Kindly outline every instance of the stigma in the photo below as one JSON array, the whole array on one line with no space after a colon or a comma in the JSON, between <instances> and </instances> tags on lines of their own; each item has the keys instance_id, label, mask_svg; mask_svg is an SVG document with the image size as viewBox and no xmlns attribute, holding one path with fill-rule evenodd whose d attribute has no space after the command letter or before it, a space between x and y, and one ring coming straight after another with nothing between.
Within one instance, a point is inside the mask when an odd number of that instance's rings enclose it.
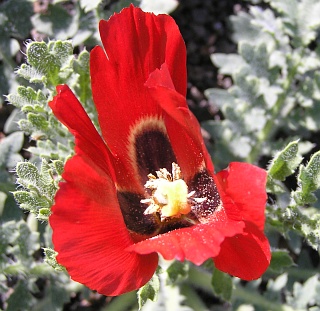
<instances>
[{"instance_id":1,"label":"stigma","mask_svg":"<svg viewBox=\"0 0 320 311\"><path fill-rule=\"evenodd\" d=\"M194 198L195 191L189 192L187 184L182 178L181 169L176 163L172 163L172 174L165 167L156 172L157 177L149 173L148 180L144 186L151 194L148 198L141 200L141 203L147 204L149 205L144 212L145 215L152 214L157 214L160 216L161 222L169 218L178 218L191 212L192 206L195 203L200 203L206 200L206 198Z\"/></svg>"}]
</instances>

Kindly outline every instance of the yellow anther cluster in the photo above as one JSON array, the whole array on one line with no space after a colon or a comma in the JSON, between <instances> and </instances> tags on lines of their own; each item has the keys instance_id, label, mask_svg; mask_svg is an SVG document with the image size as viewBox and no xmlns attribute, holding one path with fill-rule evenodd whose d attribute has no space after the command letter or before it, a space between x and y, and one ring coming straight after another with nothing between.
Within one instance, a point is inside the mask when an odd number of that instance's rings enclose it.
<instances>
[{"instance_id":1,"label":"yellow anther cluster","mask_svg":"<svg viewBox=\"0 0 320 311\"><path fill-rule=\"evenodd\" d=\"M176 163L172 163L172 175L167 169L163 168L156 172L157 177L152 174L148 174L149 180L145 183L145 188L151 190L152 194L149 198L141 200L141 202L149 205L143 214L150 214L159 213L161 220L171 217L178 217L190 213L192 202L191 198L194 194L194 191L188 193L188 187L184 180L182 179L180 167Z\"/></svg>"}]
</instances>

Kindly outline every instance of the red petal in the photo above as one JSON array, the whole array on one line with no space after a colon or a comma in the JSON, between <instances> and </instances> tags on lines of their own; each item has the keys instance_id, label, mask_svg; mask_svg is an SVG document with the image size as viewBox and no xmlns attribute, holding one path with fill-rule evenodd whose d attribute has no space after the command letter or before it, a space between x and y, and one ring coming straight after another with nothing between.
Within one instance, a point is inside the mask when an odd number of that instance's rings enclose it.
<instances>
[{"instance_id":1,"label":"red petal","mask_svg":"<svg viewBox=\"0 0 320 311\"><path fill-rule=\"evenodd\" d=\"M171 17L164 15L157 16L144 13L139 9L131 6L110 18L109 22L101 21L100 26L100 31L106 54L100 47L96 47L91 53L90 60L90 66L93 96L99 117L99 121L103 136L114 156L121 160L122 166L117 167L118 171L118 183L123 190L131 191L139 189L139 181L132 165L133 157L130 147L130 135L133 131L133 127L138 125L144 118L162 119L162 109L154 103L147 88L143 86L150 74L166 61L175 88L184 95L186 91L186 55L185 46L176 24Z\"/></svg>"},{"instance_id":2,"label":"red petal","mask_svg":"<svg viewBox=\"0 0 320 311\"><path fill-rule=\"evenodd\" d=\"M225 238L242 232L244 225L242 222L229 222L224 219L223 220L204 224L200 224L190 227L171 231L140 242L127 248L140 254L148 254L154 252L158 252L167 260L177 259L181 261L188 260L198 265L202 264L207 259L218 255L220 251L220 246Z\"/></svg>"},{"instance_id":3,"label":"red petal","mask_svg":"<svg viewBox=\"0 0 320 311\"><path fill-rule=\"evenodd\" d=\"M200 125L194 116L187 107L186 103L186 99L177 92L171 87L169 74L165 64L164 63L160 70L157 70L150 75L150 77L146 83L154 100L163 110L165 123L171 144L183 173L186 180L193 177L195 173L205 166L210 173L213 174L214 168L210 157L204 143L201 133Z\"/></svg>"},{"instance_id":4,"label":"red petal","mask_svg":"<svg viewBox=\"0 0 320 311\"><path fill-rule=\"evenodd\" d=\"M168 67L166 63L163 63L160 69L155 70L150 74L148 79L144 85L150 87L161 86L174 90L174 86ZM187 107L185 101L181 103L183 107ZM181 104L180 102L176 104Z\"/></svg>"},{"instance_id":5,"label":"red petal","mask_svg":"<svg viewBox=\"0 0 320 311\"><path fill-rule=\"evenodd\" d=\"M160 67L163 63L167 64L171 76L176 90L184 96L186 95L186 50L185 45L179 30L174 20L169 15L155 15L151 13L145 13L141 9L132 6L122 10L120 14L116 14L107 21L101 21L99 26L101 38L107 55L110 62L116 69L122 81L117 81L116 83L130 82L124 84L125 87L133 89L141 87L147 80L151 72ZM122 89L123 92L127 91Z\"/></svg>"},{"instance_id":6,"label":"red petal","mask_svg":"<svg viewBox=\"0 0 320 311\"><path fill-rule=\"evenodd\" d=\"M54 113L68 128L75 136L75 150L77 155L67 162L63 176L64 182L60 183L60 188L57 193L50 220L53 231L53 242L56 250L59 254L57 258L59 263L65 266L72 278L106 295L118 295L138 288L145 284L151 277L157 267L157 255L140 256L123 250L133 242L124 223L117 199L115 186L112 180L113 173L110 153L79 102L67 86L58 86L57 90L58 94L50 104Z\"/></svg>"},{"instance_id":7,"label":"red petal","mask_svg":"<svg viewBox=\"0 0 320 311\"><path fill-rule=\"evenodd\" d=\"M228 168L220 172L216 176L216 181L223 204L229 219L249 221L253 223L262 231L264 227L265 219L265 208L267 196L266 193L266 186L267 172L261 168L245 163L241 163L233 162L235 163L230 163Z\"/></svg>"},{"instance_id":8,"label":"red petal","mask_svg":"<svg viewBox=\"0 0 320 311\"><path fill-rule=\"evenodd\" d=\"M118 204L113 182L105 176L101 176L98 172L93 169L92 163L85 160L79 156L75 156L67 162L63 176L65 182L60 183L60 188L55 198L55 204L52 208L52 214L49 219L53 230L53 241L55 249L58 253L57 259L59 263L65 266L71 277L75 280L104 295L119 295L139 288L149 280L155 271L158 262L157 254L141 255L124 251L133 242L124 223ZM100 150L93 149L92 153L97 154Z\"/></svg>"},{"instance_id":9,"label":"red petal","mask_svg":"<svg viewBox=\"0 0 320 311\"><path fill-rule=\"evenodd\" d=\"M269 243L264 234L251 223L246 223L246 227L244 233L227 238L223 241L219 255L215 259L214 257L215 266L220 270L248 281L259 278L269 266L271 256Z\"/></svg>"},{"instance_id":10,"label":"red petal","mask_svg":"<svg viewBox=\"0 0 320 311\"><path fill-rule=\"evenodd\" d=\"M75 152L79 155L83 155L90 158L96 170L99 169L101 174L107 174L115 179L110 158L110 153L82 106L67 85L61 85L57 87L57 94L49 104L54 114L69 130L75 137ZM100 150L94 154L93 150Z\"/></svg>"}]
</instances>

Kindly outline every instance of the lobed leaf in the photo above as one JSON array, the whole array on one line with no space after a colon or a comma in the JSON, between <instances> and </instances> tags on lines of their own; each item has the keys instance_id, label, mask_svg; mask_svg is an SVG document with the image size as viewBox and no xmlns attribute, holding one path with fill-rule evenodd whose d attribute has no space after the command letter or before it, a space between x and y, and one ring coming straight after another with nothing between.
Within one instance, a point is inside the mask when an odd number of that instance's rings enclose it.
<instances>
[{"instance_id":1,"label":"lobed leaf","mask_svg":"<svg viewBox=\"0 0 320 311\"><path fill-rule=\"evenodd\" d=\"M277 273L283 273L286 268L290 267L295 264L294 263L291 257L288 252L289 251L283 250L277 250L272 252L272 256L271 261L269 268L271 270Z\"/></svg>"},{"instance_id":2,"label":"lobed leaf","mask_svg":"<svg viewBox=\"0 0 320 311\"><path fill-rule=\"evenodd\" d=\"M46 110L45 108L47 103L47 99L45 95L39 90L37 91L30 87L19 86L17 89L17 93L8 95L8 99L10 103L17 107L21 109L21 111L28 112L26 111L45 112Z\"/></svg>"},{"instance_id":3,"label":"lobed leaf","mask_svg":"<svg viewBox=\"0 0 320 311\"><path fill-rule=\"evenodd\" d=\"M217 269L214 269L211 282L213 289L214 292L217 296L225 301L230 301L232 296L233 286L232 280L231 276Z\"/></svg>"},{"instance_id":4,"label":"lobed leaf","mask_svg":"<svg viewBox=\"0 0 320 311\"><path fill-rule=\"evenodd\" d=\"M271 6L277 10L277 11L285 16L285 22L284 24L286 33L293 37L293 42L296 47L303 45L303 46L307 46L310 42L316 38L317 28L318 30L320 26L320 22L318 18L320 11L320 5L319 1L315 0L300 0L302 1L294 0L285 1L277 0L269 0Z\"/></svg>"},{"instance_id":5,"label":"lobed leaf","mask_svg":"<svg viewBox=\"0 0 320 311\"><path fill-rule=\"evenodd\" d=\"M50 89L54 88L57 85L62 83L71 75L72 71L71 67L73 59L73 49L72 44L68 41L52 41L47 44L44 42L32 42L28 44L26 52L27 54L27 60L32 68L36 68L37 72L41 73L44 78L42 79L45 85ZM19 73L19 69L17 72Z\"/></svg>"},{"instance_id":6,"label":"lobed leaf","mask_svg":"<svg viewBox=\"0 0 320 311\"><path fill-rule=\"evenodd\" d=\"M50 266L57 271L65 271L65 268L59 264L58 263L56 259L56 257L58 253L53 250L54 249L48 248L43 248L44 254L45 254L45 258L44 261Z\"/></svg>"},{"instance_id":7,"label":"lobed leaf","mask_svg":"<svg viewBox=\"0 0 320 311\"><path fill-rule=\"evenodd\" d=\"M293 192L292 196L298 205L303 205L313 203L316 201L316 196L312 193L316 190L320 188L320 151L319 151L313 155L307 165L308 166L301 165L299 170L299 174L297 179L299 188Z\"/></svg>"},{"instance_id":8,"label":"lobed leaf","mask_svg":"<svg viewBox=\"0 0 320 311\"><path fill-rule=\"evenodd\" d=\"M47 220L50 215L50 208L53 204L55 194L58 188L58 184L61 178L60 174L63 170L63 161L56 161L50 164L44 159L42 159L40 170L33 164L29 162L19 162L16 168L16 172L18 176L17 181L23 188L23 190L13 192L14 197L21 208L34 213L39 220Z\"/></svg>"},{"instance_id":9,"label":"lobed leaf","mask_svg":"<svg viewBox=\"0 0 320 311\"><path fill-rule=\"evenodd\" d=\"M146 300L156 301L158 296L158 293L160 289L160 281L158 275L155 273L148 283L146 284L138 290L137 295L138 299L139 309L141 309L143 305L148 301Z\"/></svg>"},{"instance_id":10,"label":"lobed leaf","mask_svg":"<svg viewBox=\"0 0 320 311\"><path fill-rule=\"evenodd\" d=\"M168 280L173 284L177 282L178 280L185 279L188 275L189 270L189 266L186 262L182 262L175 260L174 260L172 264L166 269L166 272L168 276Z\"/></svg>"},{"instance_id":11,"label":"lobed leaf","mask_svg":"<svg viewBox=\"0 0 320 311\"><path fill-rule=\"evenodd\" d=\"M277 153L271 162L269 166L268 171L269 183L274 179L284 181L288 175L289 176L294 173L295 170L302 161L302 157L298 153L298 141L293 141L288 144L283 150Z\"/></svg>"},{"instance_id":12,"label":"lobed leaf","mask_svg":"<svg viewBox=\"0 0 320 311\"><path fill-rule=\"evenodd\" d=\"M244 61L242 57L240 55L236 54L230 54L216 53L211 55L211 60L213 64L219 68L219 72L222 74L227 75L232 75L240 68L244 65Z\"/></svg>"}]
</instances>

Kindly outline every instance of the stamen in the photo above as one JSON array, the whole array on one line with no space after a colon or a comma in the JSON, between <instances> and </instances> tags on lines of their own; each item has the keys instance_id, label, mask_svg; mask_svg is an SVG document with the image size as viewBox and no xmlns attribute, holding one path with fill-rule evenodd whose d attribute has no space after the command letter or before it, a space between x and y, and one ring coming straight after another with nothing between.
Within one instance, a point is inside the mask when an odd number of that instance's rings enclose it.
<instances>
[{"instance_id":1,"label":"stamen","mask_svg":"<svg viewBox=\"0 0 320 311\"><path fill-rule=\"evenodd\" d=\"M172 170L173 180L183 179L182 178L181 170L180 168L176 163L172 163Z\"/></svg>"},{"instance_id":2,"label":"stamen","mask_svg":"<svg viewBox=\"0 0 320 311\"><path fill-rule=\"evenodd\" d=\"M188 186L182 178L181 169L176 163L172 163L172 175L165 167L156 172L157 177L152 174L148 175L149 180L146 182L144 187L152 192L150 197L142 200L141 203L148 204L148 208L144 211L144 215L158 213L160 216L161 222L171 217L178 218L191 212L191 206L200 203L204 202L207 198L194 198L195 191L188 192Z\"/></svg>"}]
</instances>

